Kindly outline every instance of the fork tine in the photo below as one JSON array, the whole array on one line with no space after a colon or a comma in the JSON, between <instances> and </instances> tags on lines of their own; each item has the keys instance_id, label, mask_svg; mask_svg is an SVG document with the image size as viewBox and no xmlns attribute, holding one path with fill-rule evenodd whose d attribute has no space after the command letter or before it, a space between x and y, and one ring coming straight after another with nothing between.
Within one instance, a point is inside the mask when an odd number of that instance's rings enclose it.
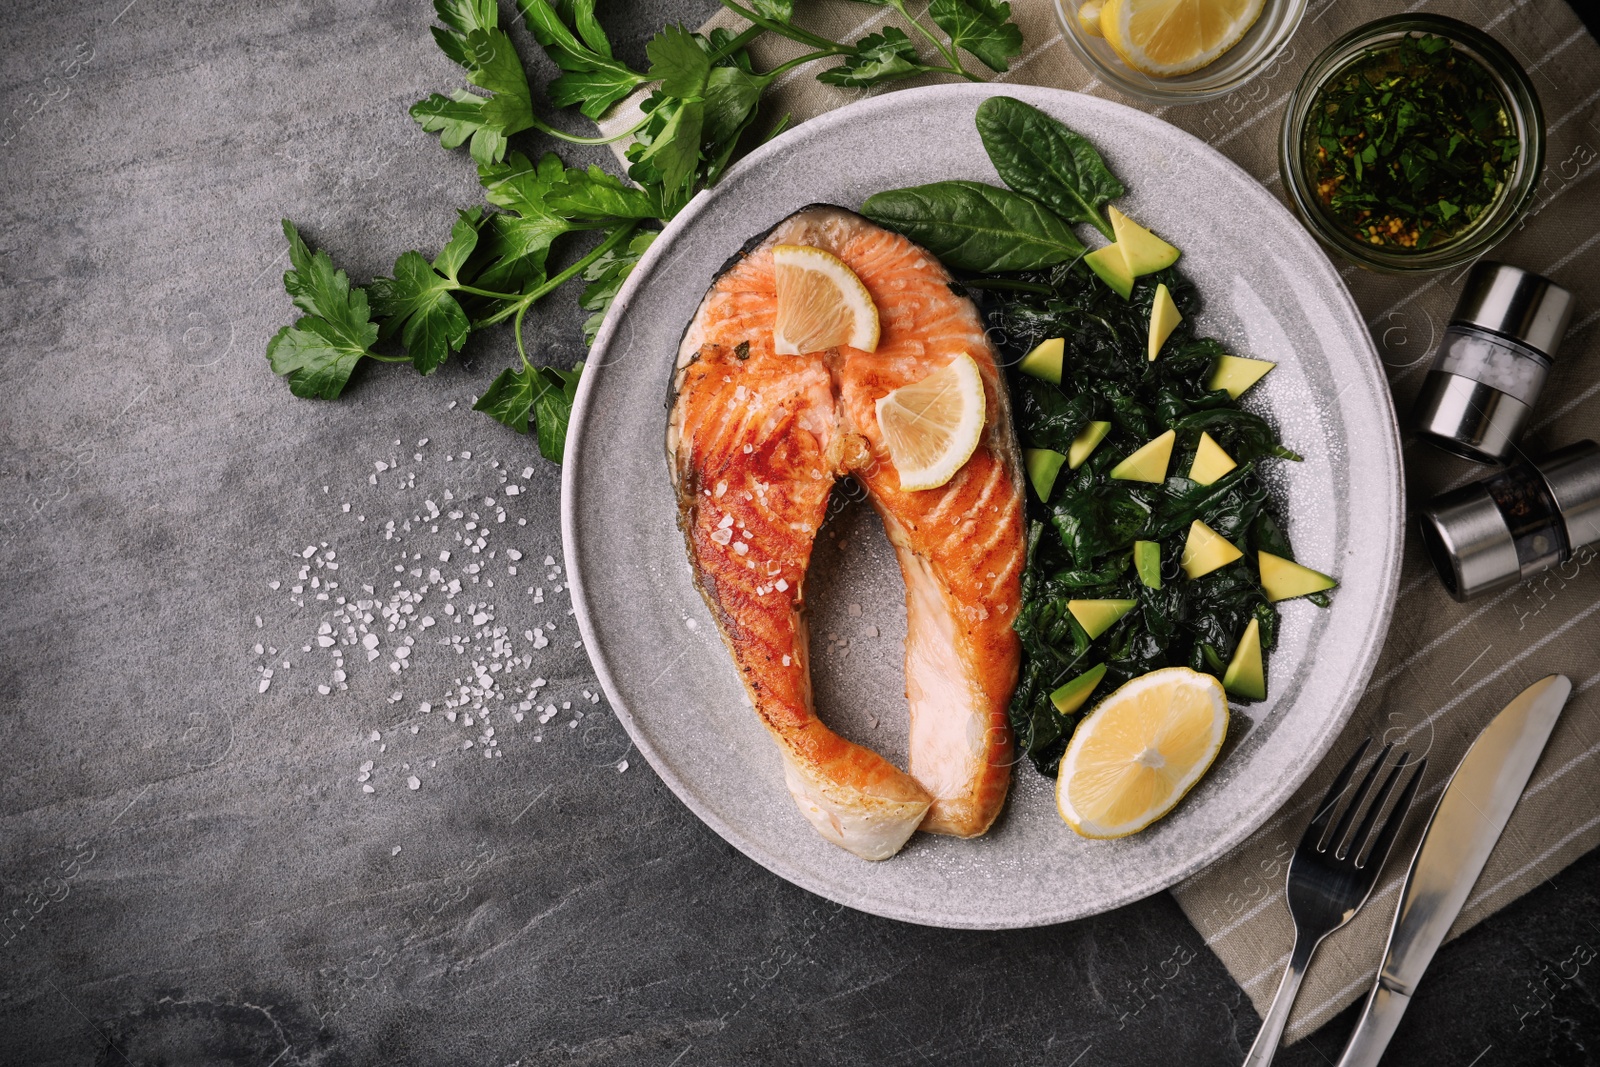
<instances>
[{"instance_id":1,"label":"fork tine","mask_svg":"<svg viewBox=\"0 0 1600 1067\"><path fill-rule=\"evenodd\" d=\"M1322 800L1316 813L1304 834L1301 844L1316 846L1331 817L1332 811L1372 742L1370 735L1361 743L1337 776Z\"/></svg>"},{"instance_id":2,"label":"fork tine","mask_svg":"<svg viewBox=\"0 0 1600 1067\"><path fill-rule=\"evenodd\" d=\"M1416 763L1415 769L1394 806L1388 819L1361 863L1376 871L1381 869L1417 792L1427 764L1427 758L1422 758Z\"/></svg>"},{"instance_id":3,"label":"fork tine","mask_svg":"<svg viewBox=\"0 0 1600 1067\"><path fill-rule=\"evenodd\" d=\"M1346 853L1338 857L1342 859L1348 856L1359 870L1363 865L1363 855L1367 849L1373 829L1400 775L1408 766L1409 752L1403 752L1394 766L1390 769L1355 833L1350 839Z\"/></svg>"},{"instance_id":4,"label":"fork tine","mask_svg":"<svg viewBox=\"0 0 1600 1067\"><path fill-rule=\"evenodd\" d=\"M1340 847L1346 838L1346 834L1369 793L1378 773L1395 745L1391 742L1385 745L1371 765L1344 811L1330 837L1325 837L1319 847L1319 851L1333 850L1335 858L1344 859L1344 850Z\"/></svg>"}]
</instances>

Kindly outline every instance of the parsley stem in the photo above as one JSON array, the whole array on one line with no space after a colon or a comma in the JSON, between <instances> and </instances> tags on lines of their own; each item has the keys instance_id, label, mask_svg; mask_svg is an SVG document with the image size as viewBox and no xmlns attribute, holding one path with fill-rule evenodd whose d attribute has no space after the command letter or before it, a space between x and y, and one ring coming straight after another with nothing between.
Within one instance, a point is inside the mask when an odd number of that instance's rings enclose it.
<instances>
[{"instance_id":1,"label":"parsley stem","mask_svg":"<svg viewBox=\"0 0 1600 1067\"><path fill-rule=\"evenodd\" d=\"M530 303L521 303L514 318L513 329L518 353L525 368L529 374L534 374L534 369L528 357L524 344L522 332L522 322Z\"/></svg>"},{"instance_id":2,"label":"parsley stem","mask_svg":"<svg viewBox=\"0 0 1600 1067\"><path fill-rule=\"evenodd\" d=\"M719 0L723 7L739 15L756 26L784 37L823 51L831 55L844 55L853 54L854 49L847 47L789 24L770 20L732 0Z\"/></svg>"},{"instance_id":3,"label":"parsley stem","mask_svg":"<svg viewBox=\"0 0 1600 1067\"><path fill-rule=\"evenodd\" d=\"M413 361L410 356L388 356L370 352L366 352L366 357L377 361L389 363L409 363Z\"/></svg>"},{"instance_id":4,"label":"parsley stem","mask_svg":"<svg viewBox=\"0 0 1600 1067\"><path fill-rule=\"evenodd\" d=\"M838 54L833 51L817 51L799 56L776 67L760 76L766 85L770 85L774 81L790 70L811 62Z\"/></svg>"},{"instance_id":5,"label":"parsley stem","mask_svg":"<svg viewBox=\"0 0 1600 1067\"><path fill-rule=\"evenodd\" d=\"M521 299L522 293L506 293L490 291L463 284L457 283L453 287L455 291L496 300L513 301Z\"/></svg>"},{"instance_id":6,"label":"parsley stem","mask_svg":"<svg viewBox=\"0 0 1600 1067\"><path fill-rule=\"evenodd\" d=\"M753 25L710 54L710 58L713 63L734 53L745 47L765 32L767 28L757 25Z\"/></svg>"},{"instance_id":7,"label":"parsley stem","mask_svg":"<svg viewBox=\"0 0 1600 1067\"><path fill-rule=\"evenodd\" d=\"M530 115L529 120L533 128L568 143L586 145L606 145L633 135L647 123L651 116L647 113L637 123L625 130L609 136L588 137L566 133L553 127Z\"/></svg>"},{"instance_id":8,"label":"parsley stem","mask_svg":"<svg viewBox=\"0 0 1600 1067\"><path fill-rule=\"evenodd\" d=\"M603 255L627 239L637 227L638 223L630 221L611 230L603 241L578 261L533 289L527 291L517 298L515 302L486 318L473 323L473 329L480 329L503 321L509 317L516 316L519 324L523 310L585 270ZM520 347L520 329L518 339Z\"/></svg>"}]
</instances>

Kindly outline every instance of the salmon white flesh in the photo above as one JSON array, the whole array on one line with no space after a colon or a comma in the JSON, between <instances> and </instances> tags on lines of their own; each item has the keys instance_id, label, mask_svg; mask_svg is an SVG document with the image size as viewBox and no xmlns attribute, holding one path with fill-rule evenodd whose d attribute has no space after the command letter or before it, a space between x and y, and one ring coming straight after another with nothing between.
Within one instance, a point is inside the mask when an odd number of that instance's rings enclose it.
<instances>
[{"instance_id":1,"label":"salmon white flesh","mask_svg":"<svg viewBox=\"0 0 1600 1067\"><path fill-rule=\"evenodd\" d=\"M692 570L754 705L782 753L787 784L803 814L825 838L868 860L892 857L916 829L968 838L986 832L1003 806L1009 784L1012 744L1006 711L1018 674L1021 647L1011 625L1019 607L1024 556L1023 481L1004 382L976 307L956 291L938 259L908 240L843 209L819 204L789 217L726 265L700 305L680 345L672 384L667 451ZM881 517L906 581L907 626L905 674L910 717L910 773L871 750L836 735L814 712L808 665L804 586L811 550L836 479L856 477ZM875 402L895 388L923 379L965 352L978 362L988 405L982 443L949 483L934 490L903 491L877 422ZM882 333L875 353L844 347L800 355L777 355L773 340L776 300L772 248L780 244L816 246L840 258L862 279L879 311Z\"/></svg>"}]
</instances>

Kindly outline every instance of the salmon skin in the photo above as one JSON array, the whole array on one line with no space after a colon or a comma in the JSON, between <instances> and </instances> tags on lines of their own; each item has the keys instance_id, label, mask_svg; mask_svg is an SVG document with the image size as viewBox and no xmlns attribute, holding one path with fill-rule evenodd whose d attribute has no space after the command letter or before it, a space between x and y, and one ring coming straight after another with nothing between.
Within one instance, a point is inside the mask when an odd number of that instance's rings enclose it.
<instances>
[{"instance_id":1,"label":"salmon skin","mask_svg":"<svg viewBox=\"0 0 1600 1067\"><path fill-rule=\"evenodd\" d=\"M1024 559L1023 481L1005 385L979 314L934 256L900 236L842 208L815 204L790 216L727 262L702 301L681 342L669 393L668 461L693 574L759 716L780 748L787 784L802 813L825 838L868 860L888 859L917 829L967 838L985 833L999 813L1009 787L1012 744L1006 709L1019 673L1020 643L1011 626L1019 607ZM809 673L804 588L810 554L835 481L857 478L882 520L905 579L908 624L905 672L910 718L910 772L829 730L814 711ZM983 441L950 482L935 490L903 491L877 422L875 402L895 388L923 379L964 352L977 361L988 402ZM774 353L776 298L772 248L780 244L815 246L836 255L862 279L879 311L882 333L876 353L845 347L796 356Z\"/></svg>"}]
</instances>

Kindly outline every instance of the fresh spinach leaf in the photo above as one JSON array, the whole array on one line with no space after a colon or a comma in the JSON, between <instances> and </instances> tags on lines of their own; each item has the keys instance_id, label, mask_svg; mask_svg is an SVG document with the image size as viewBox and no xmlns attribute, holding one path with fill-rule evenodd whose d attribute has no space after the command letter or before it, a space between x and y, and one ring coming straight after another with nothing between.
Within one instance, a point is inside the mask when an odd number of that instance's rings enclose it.
<instances>
[{"instance_id":1,"label":"fresh spinach leaf","mask_svg":"<svg viewBox=\"0 0 1600 1067\"><path fill-rule=\"evenodd\" d=\"M1110 239L1114 233L1099 209L1110 200L1126 192L1089 141L1049 115L1015 98L997 96L984 101L977 110L977 126L989 157L1003 181L1014 190L1038 200L1066 220L1091 224Z\"/></svg>"},{"instance_id":2,"label":"fresh spinach leaf","mask_svg":"<svg viewBox=\"0 0 1600 1067\"><path fill-rule=\"evenodd\" d=\"M867 198L861 212L873 221L904 234L941 258L947 266L979 272L1028 270L1082 257L1084 246L1061 220L1035 200L1006 190L971 181L957 180L882 192Z\"/></svg>"}]
</instances>

